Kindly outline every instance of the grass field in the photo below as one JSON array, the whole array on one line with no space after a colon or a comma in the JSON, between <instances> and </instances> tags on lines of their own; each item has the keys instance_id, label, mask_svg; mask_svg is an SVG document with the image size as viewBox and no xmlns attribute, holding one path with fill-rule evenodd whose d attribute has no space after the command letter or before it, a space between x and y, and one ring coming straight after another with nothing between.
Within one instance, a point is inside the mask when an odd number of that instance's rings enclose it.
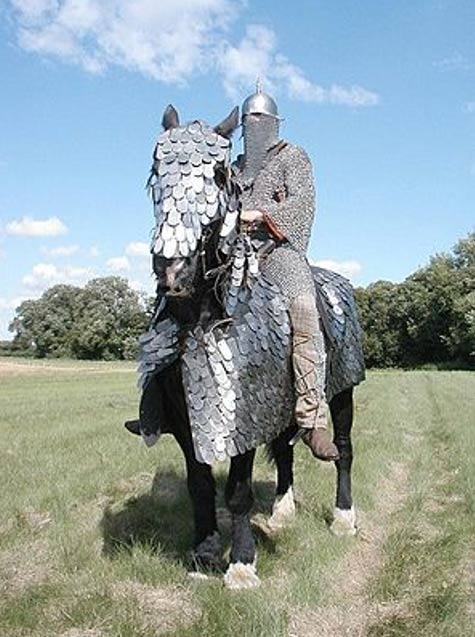
<instances>
[{"instance_id":1,"label":"grass field","mask_svg":"<svg viewBox=\"0 0 475 637\"><path fill-rule=\"evenodd\" d=\"M276 540L262 539L259 544L258 567L262 582L260 589L239 593L224 589L220 578L198 581L188 576L192 527L181 456L173 440L167 435L150 451L122 428L123 421L136 415L138 399L133 366L72 361L39 363L0 358L0 637L150 637L163 634L183 637L364 636L434 636L467 637L475 633L475 372L374 372L356 392L354 491L360 530L355 538L341 539L330 535L326 521L333 507L334 467L315 462L304 447L297 449L296 488L299 504L296 523ZM273 470L260 454L256 468L256 512L268 513L272 502ZM222 502L225 466L217 467L220 523L225 537L229 537L229 519Z\"/></svg>"}]
</instances>

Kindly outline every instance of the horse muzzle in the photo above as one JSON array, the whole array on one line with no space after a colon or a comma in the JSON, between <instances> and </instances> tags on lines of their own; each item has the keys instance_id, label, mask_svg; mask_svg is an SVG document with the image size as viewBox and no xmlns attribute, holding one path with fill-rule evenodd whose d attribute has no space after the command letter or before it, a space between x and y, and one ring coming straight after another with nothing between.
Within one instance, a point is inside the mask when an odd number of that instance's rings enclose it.
<instances>
[{"instance_id":1,"label":"horse muzzle","mask_svg":"<svg viewBox=\"0 0 475 637\"><path fill-rule=\"evenodd\" d=\"M181 288L177 289L171 288L173 289L168 289L164 292L166 297L181 298L187 298L191 296L193 292L193 288Z\"/></svg>"}]
</instances>

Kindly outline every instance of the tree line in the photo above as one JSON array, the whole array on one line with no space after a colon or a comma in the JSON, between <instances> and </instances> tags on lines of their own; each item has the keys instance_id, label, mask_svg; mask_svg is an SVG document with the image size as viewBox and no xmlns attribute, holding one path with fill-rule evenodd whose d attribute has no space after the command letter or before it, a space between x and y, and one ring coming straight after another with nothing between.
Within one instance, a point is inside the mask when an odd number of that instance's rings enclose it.
<instances>
[{"instance_id":1,"label":"tree line","mask_svg":"<svg viewBox=\"0 0 475 637\"><path fill-rule=\"evenodd\" d=\"M475 233L471 233L456 244L450 252L433 256L428 265L418 270L400 283L381 281L356 289L356 296L364 337L365 358L368 367L418 366L428 364L475 367ZM2 351L40 357L66 357L96 359L133 359L137 355L137 338L147 328L153 303L130 288L125 280L117 277L105 277L92 280L83 288L67 285L56 285L45 292L39 299L24 301L19 307L9 329L14 333L13 342Z\"/></svg>"},{"instance_id":2,"label":"tree line","mask_svg":"<svg viewBox=\"0 0 475 637\"><path fill-rule=\"evenodd\" d=\"M101 360L134 359L138 350L137 338L147 327L149 320L149 301L128 286L127 281L119 277L104 277L91 280L82 288L70 285L56 285L47 290L39 299L23 301L17 309L16 315L8 328L15 334L9 352L41 358L50 357L63 357Z\"/></svg>"},{"instance_id":3,"label":"tree line","mask_svg":"<svg viewBox=\"0 0 475 637\"><path fill-rule=\"evenodd\" d=\"M433 256L428 265L418 270L400 283L380 281L355 290L364 336L365 359L368 367L409 367L430 364L465 367L475 367L475 233L470 233L467 237L459 240L450 252Z\"/></svg>"}]
</instances>

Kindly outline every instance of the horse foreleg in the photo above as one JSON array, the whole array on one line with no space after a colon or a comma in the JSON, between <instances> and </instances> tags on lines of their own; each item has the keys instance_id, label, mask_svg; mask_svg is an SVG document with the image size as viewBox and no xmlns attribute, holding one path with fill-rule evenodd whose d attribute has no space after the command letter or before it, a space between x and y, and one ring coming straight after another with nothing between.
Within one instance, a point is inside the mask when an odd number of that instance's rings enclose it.
<instances>
[{"instance_id":1,"label":"horse foreleg","mask_svg":"<svg viewBox=\"0 0 475 637\"><path fill-rule=\"evenodd\" d=\"M333 522L330 528L337 535L354 535L356 531L356 518L352 500L351 481L351 471L353 456L351 437L351 432L353 421L353 389L348 389L335 396L330 403L330 408L334 430L334 441L339 451L340 459L336 462L337 472L337 482L336 503Z\"/></svg>"},{"instance_id":2,"label":"horse foreleg","mask_svg":"<svg viewBox=\"0 0 475 637\"><path fill-rule=\"evenodd\" d=\"M207 569L220 570L223 564L222 559L222 548L217 524L215 502L215 482L210 465L200 463L196 460L192 446L187 441L184 445L179 441L185 457L187 476L187 484L192 506L194 518L194 539L193 560L196 566Z\"/></svg>"},{"instance_id":3,"label":"horse foreleg","mask_svg":"<svg viewBox=\"0 0 475 637\"><path fill-rule=\"evenodd\" d=\"M252 489L252 471L255 454L255 450L251 450L243 454L232 458L225 494L226 504L232 515L232 530L230 563L224 578L225 585L230 588L251 588L259 585L259 580L256 574L256 548L255 541L252 531L249 514L254 501Z\"/></svg>"},{"instance_id":4,"label":"horse foreleg","mask_svg":"<svg viewBox=\"0 0 475 637\"><path fill-rule=\"evenodd\" d=\"M277 473L276 495L272 509L272 514L267 522L270 531L276 533L282 530L292 522L295 516L295 505L293 489L293 463L294 447L288 443L296 433L296 427L294 426L285 430L276 438L272 442L269 448L271 458L275 461Z\"/></svg>"},{"instance_id":5,"label":"horse foreleg","mask_svg":"<svg viewBox=\"0 0 475 637\"><path fill-rule=\"evenodd\" d=\"M222 550L217 523L215 497L216 491L214 478L210 466L197 461L194 451L184 395L181 382L177 382L177 377L172 377L172 382L163 385L170 395L169 405L173 424L170 428L183 452L185 459L187 474L187 484L193 511L195 528L193 558L196 566L211 569L222 569ZM176 375L180 371L175 371Z\"/></svg>"}]
</instances>

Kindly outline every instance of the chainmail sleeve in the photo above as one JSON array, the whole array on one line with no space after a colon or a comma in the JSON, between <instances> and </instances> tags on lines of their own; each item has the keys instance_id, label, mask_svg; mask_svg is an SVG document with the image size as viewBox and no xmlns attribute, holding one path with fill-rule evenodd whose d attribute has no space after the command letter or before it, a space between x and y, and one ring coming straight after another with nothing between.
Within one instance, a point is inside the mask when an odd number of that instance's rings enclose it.
<instances>
[{"instance_id":1,"label":"chainmail sleeve","mask_svg":"<svg viewBox=\"0 0 475 637\"><path fill-rule=\"evenodd\" d=\"M283 166L285 186L285 191L282 195L282 201L269 200L266 204L266 215L270 220L285 237L293 247L303 254L307 252L315 210L315 190L311 163L305 151L298 147L289 145L282 153L286 158Z\"/></svg>"}]
</instances>

